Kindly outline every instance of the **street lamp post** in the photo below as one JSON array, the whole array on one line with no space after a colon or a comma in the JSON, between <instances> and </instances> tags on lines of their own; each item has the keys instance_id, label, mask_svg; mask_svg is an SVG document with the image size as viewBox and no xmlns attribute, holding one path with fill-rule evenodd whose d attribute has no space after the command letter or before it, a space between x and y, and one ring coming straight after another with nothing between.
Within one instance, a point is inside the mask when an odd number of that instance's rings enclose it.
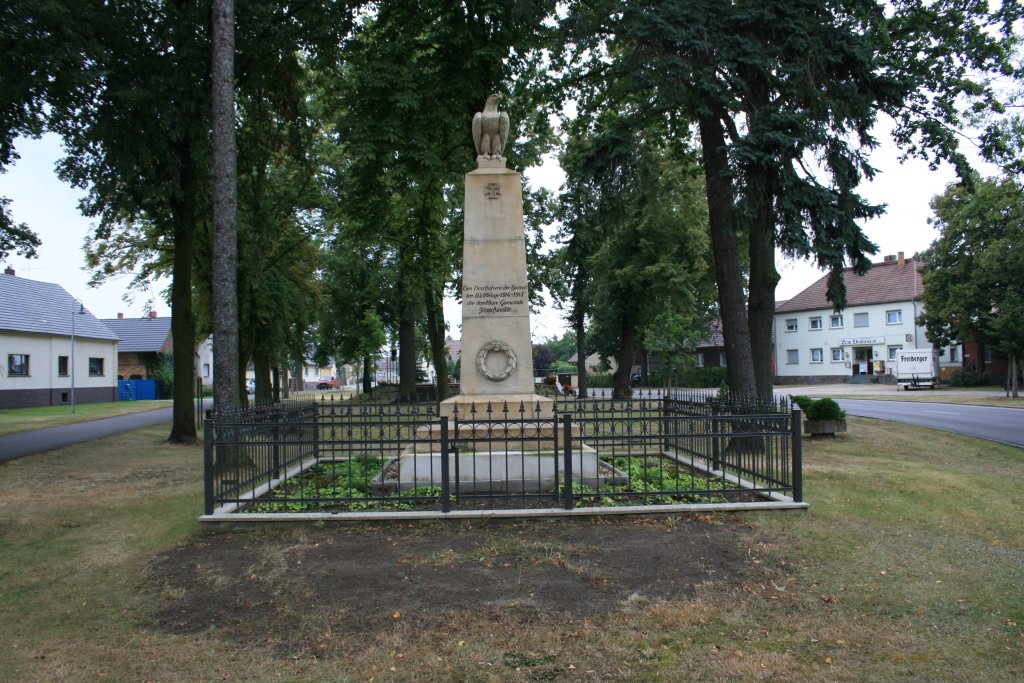
<instances>
[{"instance_id":1,"label":"street lamp post","mask_svg":"<svg viewBox=\"0 0 1024 683\"><path fill-rule=\"evenodd\" d=\"M71 365L70 372L71 381L70 404L70 409L71 413L75 413L75 321L76 315L84 315L84 305L78 300L73 298L71 320L71 344L70 361ZM77 303L78 311L74 310Z\"/></svg>"}]
</instances>

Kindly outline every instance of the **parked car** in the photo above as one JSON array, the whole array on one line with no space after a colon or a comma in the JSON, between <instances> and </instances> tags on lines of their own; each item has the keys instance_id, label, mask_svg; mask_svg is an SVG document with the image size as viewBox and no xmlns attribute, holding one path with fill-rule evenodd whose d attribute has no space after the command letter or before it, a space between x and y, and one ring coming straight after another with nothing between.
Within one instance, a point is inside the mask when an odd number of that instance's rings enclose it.
<instances>
[{"instance_id":1,"label":"parked car","mask_svg":"<svg viewBox=\"0 0 1024 683\"><path fill-rule=\"evenodd\" d=\"M256 389L256 383L255 379L246 379L246 390L248 394L254 394Z\"/></svg>"},{"instance_id":2,"label":"parked car","mask_svg":"<svg viewBox=\"0 0 1024 683\"><path fill-rule=\"evenodd\" d=\"M321 377L317 384L317 390L324 390L337 389L339 385L337 378L333 377Z\"/></svg>"}]
</instances>

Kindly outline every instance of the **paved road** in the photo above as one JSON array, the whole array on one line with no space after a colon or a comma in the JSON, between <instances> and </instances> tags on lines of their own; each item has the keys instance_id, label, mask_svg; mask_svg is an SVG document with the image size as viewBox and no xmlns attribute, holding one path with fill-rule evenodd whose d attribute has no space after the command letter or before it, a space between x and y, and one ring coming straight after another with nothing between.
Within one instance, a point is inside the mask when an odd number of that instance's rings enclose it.
<instances>
[{"instance_id":1,"label":"paved road","mask_svg":"<svg viewBox=\"0 0 1024 683\"><path fill-rule=\"evenodd\" d=\"M893 400L836 399L842 408L850 415L902 422L955 432L1024 447L1024 409L1008 408L938 403L904 402Z\"/></svg>"},{"instance_id":2,"label":"paved road","mask_svg":"<svg viewBox=\"0 0 1024 683\"><path fill-rule=\"evenodd\" d=\"M150 411L23 432L0 436L0 462L13 459L111 435L144 427L172 421L172 408L167 407Z\"/></svg>"}]
</instances>

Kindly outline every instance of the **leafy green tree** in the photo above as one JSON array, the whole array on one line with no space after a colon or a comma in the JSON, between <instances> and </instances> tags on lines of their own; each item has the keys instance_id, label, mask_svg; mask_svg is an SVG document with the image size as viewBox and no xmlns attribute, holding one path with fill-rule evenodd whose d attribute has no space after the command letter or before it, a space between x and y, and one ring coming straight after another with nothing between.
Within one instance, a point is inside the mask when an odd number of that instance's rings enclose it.
<instances>
[{"instance_id":1,"label":"leafy green tree","mask_svg":"<svg viewBox=\"0 0 1024 683\"><path fill-rule=\"evenodd\" d=\"M672 122L666 118L650 119L646 127L637 131L625 117L605 111L595 122L592 135L583 141L585 151L582 156L584 179L576 175L568 182L583 179L591 194L593 218L576 225L595 229L589 240L595 247L585 266L593 275L589 289L593 337L600 353L616 357L618 366L614 375L614 396L628 396L635 351L641 346L644 332L658 317L670 313L692 314L707 262L707 214L702 185L696 178L697 166L691 154L669 134Z\"/></svg>"},{"instance_id":2,"label":"leafy green tree","mask_svg":"<svg viewBox=\"0 0 1024 683\"><path fill-rule=\"evenodd\" d=\"M396 324L399 343L400 397L410 401L414 394L417 322L425 318L431 358L440 377L446 377L445 328L441 303L445 289L452 285L461 249L461 175L474 167L469 123L490 93L538 73L540 58L530 50L543 32L541 22L554 5L544 0L506 4L423 3L407 0L377 3L363 18L337 67L320 72L324 111L330 111L331 133L343 153L336 155L332 186L349 236L346 243L366 248L385 245L394 257ZM512 89L507 100L512 105L510 116L519 131L545 131L546 120L527 89ZM539 135L506 150L513 163L530 164L537 158ZM438 386L441 397L448 387Z\"/></svg>"},{"instance_id":3,"label":"leafy green tree","mask_svg":"<svg viewBox=\"0 0 1024 683\"><path fill-rule=\"evenodd\" d=\"M990 10L985 3L903 1L889 4L859 0L824 5L807 0L734 3L626 0L575 3L566 25L574 55L590 58L581 73L572 72L573 82L585 83L592 72L626 82L648 102L641 115L669 112L695 124L700 133L714 259L731 389L741 394L770 393L770 339L777 274L773 261L776 246L789 255L814 258L830 274L829 297L838 308L846 306L842 270L847 260L859 274L868 269L875 248L860 230L858 221L880 213L855 192L859 182L874 175L865 155L876 143L870 132L880 110L897 120L895 137L909 152L967 167L956 138L966 114L999 111L1000 103L986 77L994 72L1012 74L1013 25L1022 10L1015 2Z\"/></svg>"},{"instance_id":4,"label":"leafy green tree","mask_svg":"<svg viewBox=\"0 0 1024 683\"><path fill-rule=\"evenodd\" d=\"M61 178L89 191L80 208L85 215L99 219L88 258L99 279L132 265L138 282L155 273L171 274L172 335L176 341L174 415L169 441L193 442L195 438L192 399L196 329L192 304L197 232L209 229L211 161L210 118L211 66L210 1L109 3L85 0L73 3L16 3L16 38L23 42L17 60L26 49L50 56L37 62L31 77L13 100L21 106L15 125L55 131L63 137L67 155L58 168ZM349 25L347 5L321 1L294 5L267 0L248 4L237 22L238 88L283 88L291 82L269 67L296 63L300 55L311 61L340 42L340 33Z\"/></svg>"},{"instance_id":5,"label":"leafy green tree","mask_svg":"<svg viewBox=\"0 0 1024 683\"><path fill-rule=\"evenodd\" d=\"M394 284L387 254L383 249L351 247L342 240L327 244L323 276L325 295L324 305L317 326L317 350L322 357L331 356L346 361L361 362L363 391L368 394L372 388L371 382L374 363L387 341L386 331L394 319L395 311L391 303Z\"/></svg>"},{"instance_id":6,"label":"leafy green tree","mask_svg":"<svg viewBox=\"0 0 1024 683\"><path fill-rule=\"evenodd\" d=\"M931 202L935 217L932 222L940 230L940 237L922 254L924 291L921 299L926 309L918 321L927 327L929 339L938 346L970 340L992 346L1007 355L1010 361L1011 390L1014 397L1018 397L1017 377L1019 360L1024 352L1024 255L1020 247L1024 242L1024 191L1016 178L976 180L970 185L953 185Z\"/></svg>"},{"instance_id":7,"label":"leafy green tree","mask_svg":"<svg viewBox=\"0 0 1024 683\"><path fill-rule=\"evenodd\" d=\"M544 343L553 353L555 360L562 361L568 361L576 352L576 337L575 333L571 331L567 331L560 337L554 337L547 339Z\"/></svg>"},{"instance_id":8,"label":"leafy green tree","mask_svg":"<svg viewBox=\"0 0 1024 683\"><path fill-rule=\"evenodd\" d=\"M0 197L0 262L4 261L10 253L14 252L27 258L36 258L36 249L41 245L38 236L23 223L14 223L8 209L10 202L8 198Z\"/></svg>"},{"instance_id":9,"label":"leafy green tree","mask_svg":"<svg viewBox=\"0 0 1024 683\"><path fill-rule=\"evenodd\" d=\"M533 344L532 351L532 367L534 376L544 377L550 372L552 364L556 359L551 349L545 344Z\"/></svg>"}]
</instances>

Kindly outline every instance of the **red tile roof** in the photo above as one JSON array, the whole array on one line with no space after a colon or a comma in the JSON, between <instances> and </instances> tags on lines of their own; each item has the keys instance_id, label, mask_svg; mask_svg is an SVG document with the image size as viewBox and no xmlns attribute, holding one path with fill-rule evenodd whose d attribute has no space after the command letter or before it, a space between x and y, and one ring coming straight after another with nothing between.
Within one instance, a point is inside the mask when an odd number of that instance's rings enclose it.
<instances>
[{"instance_id":1,"label":"red tile roof","mask_svg":"<svg viewBox=\"0 0 1024 683\"><path fill-rule=\"evenodd\" d=\"M919 297L923 290L921 274L918 270L921 264L913 258L908 258L901 269L898 259L874 264L870 271L862 276L855 275L851 268L844 269L844 278L847 288L847 307L915 300ZM828 275L826 275L776 309L780 313L822 309L829 309L833 307L826 297Z\"/></svg>"}]
</instances>

